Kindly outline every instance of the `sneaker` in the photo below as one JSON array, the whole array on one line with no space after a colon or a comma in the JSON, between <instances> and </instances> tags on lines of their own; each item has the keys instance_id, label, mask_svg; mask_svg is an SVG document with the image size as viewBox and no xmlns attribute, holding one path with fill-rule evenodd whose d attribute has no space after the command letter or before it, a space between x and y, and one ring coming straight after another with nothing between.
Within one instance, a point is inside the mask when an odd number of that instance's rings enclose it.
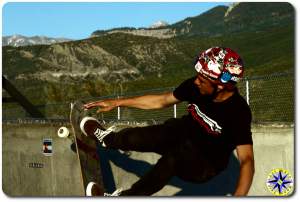
<instances>
[{"instance_id":1,"label":"sneaker","mask_svg":"<svg viewBox=\"0 0 300 202\"><path fill-rule=\"evenodd\" d=\"M124 190L121 188L119 189L118 189L111 194L107 193L104 193L104 196L120 196L122 191Z\"/></svg>"},{"instance_id":2,"label":"sneaker","mask_svg":"<svg viewBox=\"0 0 300 202\"><path fill-rule=\"evenodd\" d=\"M104 137L105 137L109 134L114 131L115 127L116 126L109 127L111 128L105 129L103 128L98 120L92 117L85 117L81 120L80 124L80 128L84 135L91 137L99 141L104 147L106 146L104 142L103 141Z\"/></svg>"},{"instance_id":3,"label":"sneaker","mask_svg":"<svg viewBox=\"0 0 300 202\"><path fill-rule=\"evenodd\" d=\"M87 184L86 192L86 196L102 196L104 195L103 190L97 183L93 182L89 182L88 186Z\"/></svg>"}]
</instances>

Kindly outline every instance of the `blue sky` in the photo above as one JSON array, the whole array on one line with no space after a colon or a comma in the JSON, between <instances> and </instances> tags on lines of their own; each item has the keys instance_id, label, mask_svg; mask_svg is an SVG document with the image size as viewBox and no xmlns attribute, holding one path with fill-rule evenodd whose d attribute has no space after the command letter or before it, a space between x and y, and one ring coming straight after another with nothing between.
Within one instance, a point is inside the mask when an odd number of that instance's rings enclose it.
<instances>
[{"instance_id":1,"label":"blue sky","mask_svg":"<svg viewBox=\"0 0 300 202\"><path fill-rule=\"evenodd\" d=\"M228 5L231 3L212 2L208 3L202 2L138 2L89 2L91 3L69 2L65 3L61 2L50 2L46 3L40 2L33 2L29 3L21 2L8 2L2 8L2 35L6 36L15 34L19 34L29 36L41 35L51 37L63 37L73 39L81 39L89 37L92 32L99 29L107 29L119 27L147 27L160 20L166 21L171 24L184 19L184 18L198 15L218 5Z\"/></svg>"}]
</instances>

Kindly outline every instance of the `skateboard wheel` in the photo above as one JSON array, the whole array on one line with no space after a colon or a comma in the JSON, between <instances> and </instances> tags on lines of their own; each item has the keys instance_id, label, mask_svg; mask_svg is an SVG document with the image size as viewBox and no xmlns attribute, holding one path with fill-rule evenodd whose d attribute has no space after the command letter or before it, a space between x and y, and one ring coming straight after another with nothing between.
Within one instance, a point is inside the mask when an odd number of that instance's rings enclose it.
<instances>
[{"instance_id":1,"label":"skateboard wheel","mask_svg":"<svg viewBox=\"0 0 300 202\"><path fill-rule=\"evenodd\" d=\"M65 127L61 127L59 128L57 133L60 138L65 138L69 136L69 130Z\"/></svg>"}]
</instances>

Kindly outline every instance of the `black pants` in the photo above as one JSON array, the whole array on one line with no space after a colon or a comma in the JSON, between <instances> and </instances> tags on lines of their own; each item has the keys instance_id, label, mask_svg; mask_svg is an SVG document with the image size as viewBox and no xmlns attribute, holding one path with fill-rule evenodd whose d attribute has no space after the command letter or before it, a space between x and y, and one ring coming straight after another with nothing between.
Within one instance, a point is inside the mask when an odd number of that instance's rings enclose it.
<instances>
[{"instance_id":1,"label":"black pants","mask_svg":"<svg viewBox=\"0 0 300 202\"><path fill-rule=\"evenodd\" d=\"M123 191L121 195L151 195L163 188L173 176L177 176L183 180L202 183L216 175L216 171L200 152L196 145L187 137L188 129L179 119L171 119L161 125L156 125L144 127L128 128L124 129L117 133L112 133L105 137L104 141L108 149L119 149L127 151L154 152L162 155L161 157L151 170L148 172L135 183L134 183L130 189Z\"/></svg>"}]
</instances>

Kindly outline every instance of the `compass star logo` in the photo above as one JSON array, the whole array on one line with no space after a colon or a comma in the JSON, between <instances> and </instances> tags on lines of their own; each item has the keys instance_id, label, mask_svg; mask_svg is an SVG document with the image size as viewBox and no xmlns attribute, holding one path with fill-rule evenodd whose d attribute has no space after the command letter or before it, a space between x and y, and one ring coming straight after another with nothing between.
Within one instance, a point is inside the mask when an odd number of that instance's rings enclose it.
<instances>
[{"instance_id":1,"label":"compass star logo","mask_svg":"<svg viewBox=\"0 0 300 202\"><path fill-rule=\"evenodd\" d=\"M287 196L293 189L293 181L292 177L288 171L283 169L275 169L273 170L272 170L268 177L267 182L267 186L270 192L277 196Z\"/></svg>"}]
</instances>

